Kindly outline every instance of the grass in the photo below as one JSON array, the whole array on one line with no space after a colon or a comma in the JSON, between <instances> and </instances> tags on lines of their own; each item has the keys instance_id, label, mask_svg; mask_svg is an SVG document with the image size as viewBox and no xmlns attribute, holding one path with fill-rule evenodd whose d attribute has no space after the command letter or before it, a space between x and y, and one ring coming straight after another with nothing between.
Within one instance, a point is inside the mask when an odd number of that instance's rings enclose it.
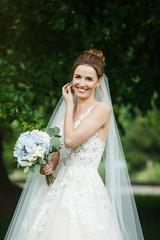
<instances>
[{"instance_id":1,"label":"grass","mask_svg":"<svg viewBox=\"0 0 160 240\"><path fill-rule=\"evenodd\" d=\"M144 196L136 195L135 198L139 215L144 235L144 239L147 240L159 240L160 238L160 233L159 229L160 223L160 196ZM11 187L13 188L9 189L1 194L0 203L0 240L3 240L10 222L15 208L19 197L21 192L21 190L15 187Z\"/></svg>"}]
</instances>

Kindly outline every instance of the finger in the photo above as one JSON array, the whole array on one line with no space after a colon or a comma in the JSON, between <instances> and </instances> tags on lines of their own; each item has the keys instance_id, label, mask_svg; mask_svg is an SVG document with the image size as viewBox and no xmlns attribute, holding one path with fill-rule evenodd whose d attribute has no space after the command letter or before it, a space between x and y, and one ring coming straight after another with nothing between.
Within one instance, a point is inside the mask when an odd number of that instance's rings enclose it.
<instances>
[{"instance_id":1,"label":"finger","mask_svg":"<svg viewBox=\"0 0 160 240\"><path fill-rule=\"evenodd\" d=\"M42 165L42 168L47 168L49 165L48 161L46 164Z\"/></svg>"},{"instance_id":2,"label":"finger","mask_svg":"<svg viewBox=\"0 0 160 240\"><path fill-rule=\"evenodd\" d=\"M49 175L52 171L46 171L45 170L44 175Z\"/></svg>"},{"instance_id":3,"label":"finger","mask_svg":"<svg viewBox=\"0 0 160 240\"><path fill-rule=\"evenodd\" d=\"M69 94L72 95L71 86L70 87L69 85L67 89Z\"/></svg>"},{"instance_id":4,"label":"finger","mask_svg":"<svg viewBox=\"0 0 160 240\"><path fill-rule=\"evenodd\" d=\"M62 94L65 95L66 95L67 91L65 85L62 89Z\"/></svg>"},{"instance_id":5,"label":"finger","mask_svg":"<svg viewBox=\"0 0 160 240\"><path fill-rule=\"evenodd\" d=\"M43 168L41 167L40 169L40 173L42 173L43 172Z\"/></svg>"},{"instance_id":6,"label":"finger","mask_svg":"<svg viewBox=\"0 0 160 240\"><path fill-rule=\"evenodd\" d=\"M43 175L49 175L52 171L51 167L50 169L44 170L40 170L40 173Z\"/></svg>"},{"instance_id":7,"label":"finger","mask_svg":"<svg viewBox=\"0 0 160 240\"><path fill-rule=\"evenodd\" d=\"M62 88L62 89L66 90L69 85L69 83L65 84Z\"/></svg>"},{"instance_id":8,"label":"finger","mask_svg":"<svg viewBox=\"0 0 160 240\"><path fill-rule=\"evenodd\" d=\"M40 166L42 167L47 166L48 166L49 162L49 161L44 164Z\"/></svg>"},{"instance_id":9,"label":"finger","mask_svg":"<svg viewBox=\"0 0 160 240\"><path fill-rule=\"evenodd\" d=\"M67 85L66 88L67 91L71 90L70 89L70 85Z\"/></svg>"},{"instance_id":10,"label":"finger","mask_svg":"<svg viewBox=\"0 0 160 240\"><path fill-rule=\"evenodd\" d=\"M65 90L68 90L69 86L70 88L70 83L68 83L64 86Z\"/></svg>"},{"instance_id":11,"label":"finger","mask_svg":"<svg viewBox=\"0 0 160 240\"><path fill-rule=\"evenodd\" d=\"M40 170L40 174L44 175L44 172Z\"/></svg>"},{"instance_id":12,"label":"finger","mask_svg":"<svg viewBox=\"0 0 160 240\"><path fill-rule=\"evenodd\" d=\"M43 171L46 167L46 165L42 165L41 168Z\"/></svg>"},{"instance_id":13,"label":"finger","mask_svg":"<svg viewBox=\"0 0 160 240\"><path fill-rule=\"evenodd\" d=\"M43 166L42 171L47 171L51 169L51 166L47 166L49 167L44 167Z\"/></svg>"},{"instance_id":14,"label":"finger","mask_svg":"<svg viewBox=\"0 0 160 240\"><path fill-rule=\"evenodd\" d=\"M67 93L70 93L70 86L68 84L67 89Z\"/></svg>"},{"instance_id":15,"label":"finger","mask_svg":"<svg viewBox=\"0 0 160 240\"><path fill-rule=\"evenodd\" d=\"M67 85L66 88L66 92L68 93L70 89L70 85Z\"/></svg>"},{"instance_id":16,"label":"finger","mask_svg":"<svg viewBox=\"0 0 160 240\"><path fill-rule=\"evenodd\" d=\"M62 87L62 92L65 92L65 86Z\"/></svg>"},{"instance_id":17,"label":"finger","mask_svg":"<svg viewBox=\"0 0 160 240\"><path fill-rule=\"evenodd\" d=\"M51 169L51 167L47 167L49 168L43 168L42 171L43 172L47 171Z\"/></svg>"}]
</instances>

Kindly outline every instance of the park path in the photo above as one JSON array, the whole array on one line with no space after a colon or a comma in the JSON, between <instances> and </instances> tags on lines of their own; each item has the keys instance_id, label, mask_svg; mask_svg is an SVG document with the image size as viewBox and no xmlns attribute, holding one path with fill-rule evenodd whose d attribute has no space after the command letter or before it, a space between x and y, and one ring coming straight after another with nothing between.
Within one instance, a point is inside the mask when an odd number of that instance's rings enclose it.
<instances>
[{"instance_id":1,"label":"park path","mask_svg":"<svg viewBox=\"0 0 160 240\"><path fill-rule=\"evenodd\" d=\"M159 185L143 184L132 184L133 193L136 195L160 195L160 183ZM24 181L13 181L13 183L21 188L23 188L24 184Z\"/></svg>"},{"instance_id":2,"label":"park path","mask_svg":"<svg viewBox=\"0 0 160 240\"><path fill-rule=\"evenodd\" d=\"M143 185L137 184L139 185L135 184L132 184L133 193L139 195L160 195L160 185Z\"/></svg>"}]
</instances>

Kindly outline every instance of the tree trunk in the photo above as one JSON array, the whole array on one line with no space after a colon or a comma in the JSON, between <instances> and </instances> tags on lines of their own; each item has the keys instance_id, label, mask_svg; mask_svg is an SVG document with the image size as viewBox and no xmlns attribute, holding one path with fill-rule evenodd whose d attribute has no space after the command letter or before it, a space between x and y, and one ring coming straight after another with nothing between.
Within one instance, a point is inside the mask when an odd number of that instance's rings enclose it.
<instances>
[{"instance_id":1,"label":"tree trunk","mask_svg":"<svg viewBox=\"0 0 160 240\"><path fill-rule=\"evenodd\" d=\"M8 188L6 187L11 184L8 178L7 172L4 165L2 157L3 155L3 133L1 128L0 133L0 187L4 189L4 188Z\"/></svg>"}]
</instances>

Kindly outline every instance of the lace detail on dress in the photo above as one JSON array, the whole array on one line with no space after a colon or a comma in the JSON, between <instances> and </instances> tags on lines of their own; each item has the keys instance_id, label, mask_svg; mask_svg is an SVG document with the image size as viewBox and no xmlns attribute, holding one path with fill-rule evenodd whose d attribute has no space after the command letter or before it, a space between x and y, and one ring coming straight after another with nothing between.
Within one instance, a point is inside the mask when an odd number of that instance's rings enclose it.
<instances>
[{"instance_id":1,"label":"lace detail on dress","mask_svg":"<svg viewBox=\"0 0 160 240\"><path fill-rule=\"evenodd\" d=\"M55 208L57 207L66 209L70 217L71 223L77 223L80 227L82 233L89 236L93 236L98 231L104 231L104 222L101 222L98 215L98 208L100 207L108 222L114 230L114 224L109 220L112 219L112 206L105 187L96 169L92 168L88 168L86 172L86 167L66 167L64 166L59 169L59 172L52 186L42 186L34 200L31 204L28 213L28 217L24 221L23 226L26 231L31 236L36 233L36 234L40 234L43 230L48 221L51 211L54 217ZM31 224L26 223L32 218L32 212L35 212L35 209L38 209L36 220ZM43 204L41 201L43 198Z\"/></svg>"},{"instance_id":2,"label":"lace detail on dress","mask_svg":"<svg viewBox=\"0 0 160 240\"><path fill-rule=\"evenodd\" d=\"M76 189L71 190L69 186L67 186L62 199L61 206L62 207L66 208L71 218L71 222L73 223L77 222L80 226L82 233L83 233L89 236L93 236L96 231L101 230L105 230L102 222L100 222L97 209L101 206L108 220L111 215L111 204L109 199L105 188L100 177L95 169L87 169L87 173L84 167L80 170L77 168L73 168L69 167L68 172L71 181L76 183ZM89 183L87 188L86 186L87 180L93 181L92 182L93 189Z\"/></svg>"}]
</instances>

